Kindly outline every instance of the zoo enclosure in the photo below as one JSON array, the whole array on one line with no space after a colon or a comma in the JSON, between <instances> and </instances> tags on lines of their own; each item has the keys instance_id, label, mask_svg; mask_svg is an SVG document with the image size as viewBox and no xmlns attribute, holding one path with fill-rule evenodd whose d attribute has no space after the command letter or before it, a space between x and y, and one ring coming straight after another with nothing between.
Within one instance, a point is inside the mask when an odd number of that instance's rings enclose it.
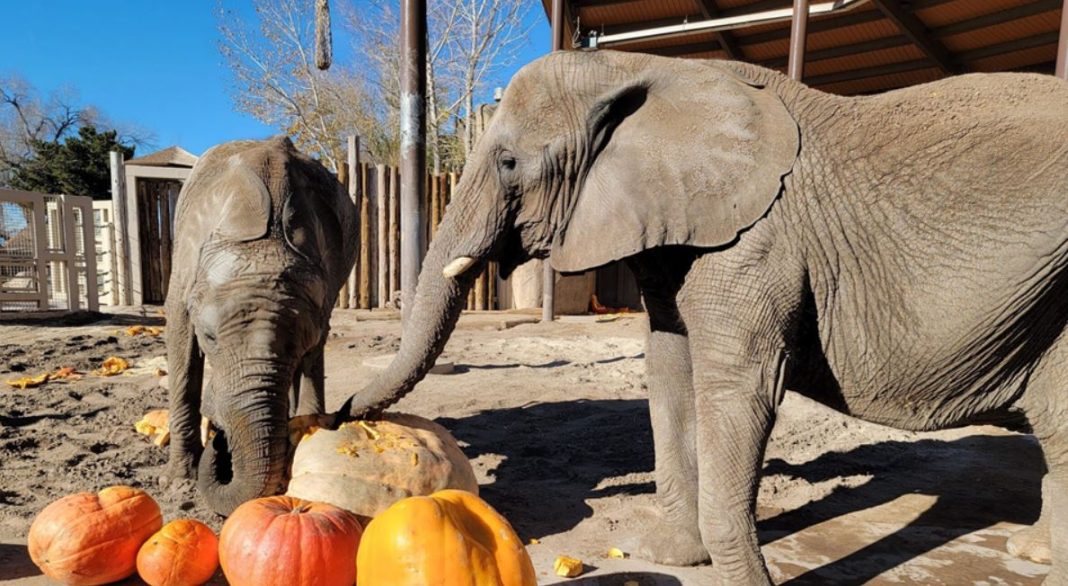
<instances>
[{"instance_id":1,"label":"zoo enclosure","mask_svg":"<svg viewBox=\"0 0 1068 586\"><path fill-rule=\"evenodd\" d=\"M85 196L54 195L4 189L0 189L0 312L23 311L98 309L97 241L92 198Z\"/></svg>"}]
</instances>

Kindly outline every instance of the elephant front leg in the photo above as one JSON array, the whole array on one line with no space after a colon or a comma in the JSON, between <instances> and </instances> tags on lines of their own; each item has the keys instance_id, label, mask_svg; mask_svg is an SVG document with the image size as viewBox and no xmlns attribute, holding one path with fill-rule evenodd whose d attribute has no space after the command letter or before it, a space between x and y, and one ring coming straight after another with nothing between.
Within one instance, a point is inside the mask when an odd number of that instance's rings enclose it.
<instances>
[{"instance_id":1,"label":"elephant front leg","mask_svg":"<svg viewBox=\"0 0 1068 586\"><path fill-rule=\"evenodd\" d=\"M170 452L168 465L160 478L160 486L171 487L196 478L197 463L202 451L199 434L201 397L204 357L200 351L188 313L184 309L170 306L166 309L168 315L167 342L169 389L169 410Z\"/></svg>"},{"instance_id":2,"label":"elephant front leg","mask_svg":"<svg viewBox=\"0 0 1068 586\"><path fill-rule=\"evenodd\" d=\"M702 542L698 524L697 477L695 434L696 425L689 342L673 303L669 303L646 291L645 296L650 322L646 353L647 384L649 396L649 408L654 440L656 489L660 520L643 535L637 550L639 557L667 565L695 565L709 561L708 552Z\"/></svg>"},{"instance_id":3,"label":"elephant front leg","mask_svg":"<svg viewBox=\"0 0 1068 586\"><path fill-rule=\"evenodd\" d=\"M1011 536L1007 543L1007 550L1011 555L1039 563L1047 564L1051 563L1051 505L1053 498L1051 491L1051 479L1047 474L1042 483L1042 508L1040 517L1033 526L1018 531Z\"/></svg>"},{"instance_id":4,"label":"elephant front leg","mask_svg":"<svg viewBox=\"0 0 1068 586\"><path fill-rule=\"evenodd\" d=\"M698 471L700 481L699 504L699 520L702 538L711 556L717 584L772 584L759 546L755 512L760 473L767 441L774 423L776 409L781 400L785 364L783 351L752 356L748 345L741 345L748 351L732 353L721 350L710 352L715 358L695 371Z\"/></svg>"},{"instance_id":5,"label":"elephant front leg","mask_svg":"<svg viewBox=\"0 0 1068 586\"><path fill-rule=\"evenodd\" d=\"M324 341L303 359L301 366L302 375L300 382L299 403L295 406L297 415L320 415L325 413L325 384Z\"/></svg>"}]
</instances>

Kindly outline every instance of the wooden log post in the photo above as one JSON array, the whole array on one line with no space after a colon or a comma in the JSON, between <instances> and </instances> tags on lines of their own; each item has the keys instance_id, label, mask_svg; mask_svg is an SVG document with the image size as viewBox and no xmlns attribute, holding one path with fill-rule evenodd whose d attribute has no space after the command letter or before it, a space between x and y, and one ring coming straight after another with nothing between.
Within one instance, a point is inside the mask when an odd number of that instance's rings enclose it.
<instances>
[{"instance_id":1,"label":"wooden log post","mask_svg":"<svg viewBox=\"0 0 1068 586\"><path fill-rule=\"evenodd\" d=\"M388 225L389 209L388 205L389 193L389 174L386 166L379 163L376 167L376 180L377 230L376 234L377 250L377 307L384 308L389 300L389 290Z\"/></svg>"},{"instance_id":2,"label":"wooden log post","mask_svg":"<svg viewBox=\"0 0 1068 586\"><path fill-rule=\"evenodd\" d=\"M388 301L392 301L395 292L401 290L401 249L400 218L401 214L400 205L401 186L400 182L399 169L391 166L390 171L388 243L389 263L389 272Z\"/></svg>"},{"instance_id":3,"label":"wooden log post","mask_svg":"<svg viewBox=\"0 0 1068 586\"><path fill-rule=\"evenodd\" d=\"M431 240L435 237L441 217L440 192L442 184L442 176L432 176L430 191L430 232Z\"/></svg>"},{"instance_id":4,"label":"wooden log post","mask_svg":"<svg viewBox=\"0 0 1068 586\"><path fill-rule=\"evenodd\" d=\"M398 191L398 219L403 214L403 240L398 236L397 251L396 290L403 290L402 320L406 317L414 301L417 281L425 248L425 212L424 203L426 159L426 147L425 143L427 83L426 67L427 53L427 0L400 0L401 21L400 112L400 178L402 183Z\"/></svg>"},{"instance_id":5,"label":"wooden log post","mask_svg":"<svg viewBox=\"0 0 1068 586\"><path fill-rule=\"evenodd\" d=\"M360 231L359 221L361 178L359 159L359 137L351 134L347 139L346 147L348 174L348 194L356 211L355 221L357 233L355 257L353 266L347 278L348 286L348 308L358 308L358 265L360 256L361 244L359 237Z\"/></svg>"},{"instance_id":6,"label":"wooden log post","mask_svg":"<svg viewBox=\"0 0 1068 586\"><path fill-rule=\"evenodd\" d=\"M487 310L493 310L497 309L497 286L498 266L496 262L489 262L487 270L487 283L488 287L487 294Z\"/></svg>"},{"instance_id":7,"label":"wooden log post","mask_svg":"<svg viewBox=\"0 0 1068 586\"><path fill-rule=\"evenodd\" d=\"M346 278L341 285L336 302L336 307L344 309L349 309L349 279ZM350 177L349 166L347 162L341 162L338 169L337 179L348 192L349 189Z\"/></svg>"},{"instance_id":8,"label":"wooden log post","mask_svg":"<svg viewBox=\"0 0 1068 586\"><path fill-rule=\"evenodd\" d=\"M1060 30L1056 61L1055 66L1055 75L1062 79L1068 80L1068 0L1064 0L1062 8Z\"/></svg>"},{"instance_id":9,"label":"wooden log post","mask_svg":"<svg viewBox=\"0 0 1068 586\"><path fill-rule=\"evenodd\" d=\"M113 305L131 305L132 291L129 264L129 250L126 206L125 179L124 163L120 152L110 151L111 192L112 200L111 219L114 226L114 246L112 252L114 259L113 265L118 269L111 274L111 297Z\"/></svg>"},{"instance_id":10,"label":"wooden log post","mask_svg":"<svg viewBox=\"0 0 1068 586\"><path fill-rule=\"evenodd\" d=\"M371 220L371 193L369 188L370 178L370 167L365 163L359 165L361 183L360 188L359 222L360 236L360 245L358 265L359 272L358 279L358 308L363 309L371 309L371 301L372 235L373 231Z\"/></svg>"}]
</instances>

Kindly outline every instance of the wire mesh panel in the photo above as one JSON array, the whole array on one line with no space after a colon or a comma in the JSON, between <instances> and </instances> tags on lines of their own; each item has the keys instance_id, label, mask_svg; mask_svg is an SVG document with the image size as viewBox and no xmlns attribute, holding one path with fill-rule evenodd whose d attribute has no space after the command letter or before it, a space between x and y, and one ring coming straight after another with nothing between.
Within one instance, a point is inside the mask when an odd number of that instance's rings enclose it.
<instances>
[{"instance_id":1,"label":"wire mesh panel","mask_svg":"<svg viewBox=\"0 0 1068 586\"><path fill-rule=\"evenodd\" d=\"M92 201L89 197L42 194L0 189L0 311L15 311L61 309L76 310L82 308L94 310L98 307L95 243L87 249L86 243L94 240Z\"/></svg>"}]
</instances>

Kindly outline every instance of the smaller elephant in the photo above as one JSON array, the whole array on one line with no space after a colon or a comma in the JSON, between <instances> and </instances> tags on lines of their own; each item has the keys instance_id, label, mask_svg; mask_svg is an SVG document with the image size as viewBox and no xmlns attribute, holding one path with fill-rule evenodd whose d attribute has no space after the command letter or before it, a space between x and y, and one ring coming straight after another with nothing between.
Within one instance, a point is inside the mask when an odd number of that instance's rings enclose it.
<instances>
[{"instance_id":1,"label":"smaller elephant","mask_svg":"<svg viewBox=\"0 0 1068 586\"><path fill-rule=\"evenodd\" d=\"M246 500L279 492L285 480L288 455L288 423L291 416L324 413L324 373L323 350L338 292L355 261L357 234L355 207L334 176L314 160L298 152L288 138L283 136L264 141L236 141L213 147L200 158L180 194L176 213L172 276L166 301L171 433L170 461L161 481L165 486L184 479L196 479L200 491L213 510L226 515ZM197 429L202 417L206 417L218 432L203 446ZM205 356L213 367L210 385L202 391Z\"/></svg>"}]
</instances>

